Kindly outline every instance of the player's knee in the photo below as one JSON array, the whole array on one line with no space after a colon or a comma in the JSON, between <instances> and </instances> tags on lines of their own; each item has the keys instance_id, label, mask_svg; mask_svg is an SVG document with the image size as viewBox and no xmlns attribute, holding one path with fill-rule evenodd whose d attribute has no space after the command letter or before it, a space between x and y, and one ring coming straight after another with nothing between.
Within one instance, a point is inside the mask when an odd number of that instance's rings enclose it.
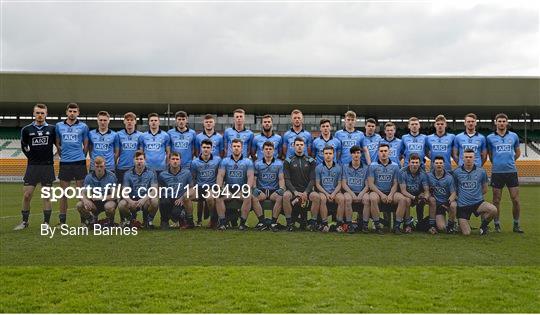
<instances>
[{"instance_id":1,"label":"player's knee","mask_svg":"<svg viewBox=\"0 0 540 315\"><path fill-rule=\"evenodd\" d=\"M374 193L370 193L370 196L369 197L371 202L377 203L379 202L379 198L378 194Z\"/></svg>"},{"instance_id":2,"label":"player's knee","mask_svg":"<svg viewBox=\"0 0 540 315\"><path fill-rule=\"evenodd\" d=\"M309 196L309 199L313 202L319 202L321 199L320 195L316 192L311 192Z\"/></svg>"},{"instance_id":3,"label":"player's knee","mask_svg":"<svg viewBox=\"0 0 540 315\"><path fill-rule=\"evenodd\" d=\"M292 193L290 191L286 191L283 196L283 199L288 202L290 202L290 201L292 197Z\"/></svg>"}]
</instances>

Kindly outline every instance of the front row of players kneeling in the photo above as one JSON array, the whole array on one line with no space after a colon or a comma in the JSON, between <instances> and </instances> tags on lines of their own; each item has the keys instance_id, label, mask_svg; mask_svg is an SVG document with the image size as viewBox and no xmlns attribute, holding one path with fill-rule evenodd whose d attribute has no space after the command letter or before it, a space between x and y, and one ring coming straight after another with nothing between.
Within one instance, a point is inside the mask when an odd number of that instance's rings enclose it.
<instances>
[{"instance_id":1,"label":"front row of players kneeling","mask_svg":"<svg viewBox=\"0 0 540 315\"><path fill-rule=\"evenodd\" d=\"M451 171L445 170L443 157L434 158L431 172L426 173L418 155L412 154L406 167L401 168L389 159L389 146L381 143L378 150L378 160L370 165L363 165L361 161L361 149L358 145L351 148L352 161L345 166L335 163L333 147L324 147L324 162L318 165L314 159L304 154L304 140L300 137L294 140L295 155L283 161L274 158L274 146L272 142L265 142L263 147L264 159L254 162L242 155L242 141L232 140L232 155L223 159L212 155L212 143L208 139L202 142L200 156L193 161L189 169L181 167L180 157L176 152L170 155L168 169L157 174L145 167L145 155L141 150L135 154L135 167L124 174L122 185L131 189L129 196L120 199L118 203L122 226L138 224L137 211L143 211L143 228L154 228L153 220L159 208L162 229L195 227L192 204L199 201L198 224L201 220L203 206L208 212L210 226L222 231L237 225L239 230L246 230L249 212L252 208L259 219L255 229L277 231L303 229L326 232L332 231L354 233L358 231L369 233L369 220L374 232L380 234L386 229L398 234L421 230L435 234L439 232L454 233L458 230L455 224L456 216L461 234L468 235L472 232L469 223L471 215L481 216L480 235L487 235L489 223L496 213L496 207L483 199L487 189L487 176L484 169L474 165L475 154L472 150L464 152L464 165ZM99 213L104 211L107 216L106 224L113 224L117 204L112 193L105 200L91 199L85 196L76 204L83 223L90 225L96 222ZM106 170L104 158L96 158L93 171L85 178L84 187L102 189L117 182L115 174ZM271 220L265 218L262 203L268 199L273 205ZM148 192L152 189L160 192L159 198L140 192ZM411 215L409 209L415 205L417 210L417 222ZM286 226L280 225L277 220L282 213L286 218ZM429 217L423 218L423 205L429 205ZM335 224L329 227L328 216L333 216ZM353 222L353 212L358 212L357 223ZM307 220L308 208L311 213L311 219ZM240 207L240 223L236 220Z\"/></svg>"}]
</instances>

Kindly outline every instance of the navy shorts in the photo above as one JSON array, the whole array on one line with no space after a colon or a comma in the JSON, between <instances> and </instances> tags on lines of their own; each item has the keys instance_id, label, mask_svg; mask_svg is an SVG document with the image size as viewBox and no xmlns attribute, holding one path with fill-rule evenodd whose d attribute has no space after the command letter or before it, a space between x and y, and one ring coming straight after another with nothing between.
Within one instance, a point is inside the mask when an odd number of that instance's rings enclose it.
<instances>
[{"instance_id":1,"label":"navy shorts","mask_svg":"<svg viewBox=\"0 0 540 315\"><path fill-rule=\"evenodd\" d=\"M122 184L123 182L124 176L127 171L129 171L129 169L124 170L118 169L116 169L115 172L115 174L117 178L117 182L118 184Z\"/></svg>"},{"instance_id":2,"label":"navy shorts","mask_svg":"<svg viewBox=\"0 0 540 315\"><path fill-rule=\"evenodd\" d=\"M517 172L513 172L515 173L492 173L491 180L491 186L494 188L500 189L504 188L505 184L508 188L518 187L519 185L518 175Z\"/></svg>"},{"instance_id":3,"label":"navy shorts","mask_svg":"<svg viewBox=\"0 0 540 315\"><path fill-rule=\"evenodd\" d=\"M480 214L477 211L479 207L484 201L483 201L476 204L469 206L459 207L458 205L457 210L457 218L459 219L463 219L470 220L471 214L474 214L477 218Z\"/></svg>"},{"instance_id":4,"label":"navy shorts","mask_svg":"<svg viewBox=\"0 0 540 315\"><path fill-rule=\"evenodd\" d=\"M448 212L450 211L450 204L448 203L442 203L436 202L436 215L444 215ZM443 207L443 205L447 206L447 208Z\"/></svg>"},{"instance_id":5,"label":"navy shorts","mask_svg":"<svg viewBox=\"0 0 540 315\"><path fill-rule=\"evenodd\" d=\"M82 180L86 177L87 173L86 163L85 159L80 161L72 162L60 162L59 173L58 178L63 181Z\"/></svg>"},{"instance_id":6,"label":"navy shorts","mask_svg":"<svg viewBox=\"0 0 540 315\"><path fill-rule=\"evenodd\" d=\"M51 186L56 178L54 172L54 167L51 163L51 165L28 165L24 177L24 186L36 186L39 182L43 186Z\"/></svg>"}]
</instances>

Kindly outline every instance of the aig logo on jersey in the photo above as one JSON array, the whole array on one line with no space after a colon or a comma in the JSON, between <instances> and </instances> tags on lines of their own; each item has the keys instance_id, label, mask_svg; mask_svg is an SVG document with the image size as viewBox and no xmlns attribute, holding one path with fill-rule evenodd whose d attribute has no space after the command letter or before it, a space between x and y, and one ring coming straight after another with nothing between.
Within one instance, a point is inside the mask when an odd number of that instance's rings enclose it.
<instances>
[{"instance_id":1,"label":"aig logo on jersey","mask_svg":"<svg viewBox=\"0 0 540 315\"><path fill-rule=\"evenodd\" d=\"M463 147L463 151L468 150L468 149L473 150L476 154L478 146L479 145L473 144L464 144Z\"/></svg>"},{"instance_id":2,"label":"aig logo on jersey","mask_svg":"<svg viewBox=\"0 0 540 315\"><path fill-rule=\"evenodd\" d=\"M205 178L213 178L215 175L215 173L213 169L208 169L210 170L204 170L200 172L200 177Z\"/></svg>"},{"instance_id":3,"label":"aig logo on jersey","mask_svg":"<svg viewBox=\"0 0 540 315\"><path fill-rule=\"evenodd\" d=\"M356 145L356 141L354 140L343 140L342 142L342 146L346 148L349 148L355 145Z\"/></svg>"},{"instance_id":4,"label":"aig logo on jersey","mask_svg":"<svg viewBox=\"0 0 540 315\"><path fill-rule=\"evenodd\" d=\"M461 187L466 190L473 190L477 188L477 182L475 181L464 181L461 183Z\"/></svg>"},{"instance_id":5,"label":"aig logo on jersey","mask_svg":"<svg viewBox=\"0 0 540 315\"><path fill-rule=\"evenodd\" d=\"M321 184L324 185L333 185L334 182L334 178L332 177L323 177L322 180Z\"/></svg>"},{"instance_id":6,"label":"aig logo on jersey","mask_svg":"<svg viewBox=\"0 0 540 315\"><path fill-rule=\"evenodd\" d=\"M511 152L511 145L509 144L498 144L494 147L496 148L496 152L499 153L507 152Z\"/></svg>"},{"instance_id":7,"label":"aig logo on jersey","mask_svg":"<svg viewBox=\"0 0 540 315\"><path fill-rule=\"evenodd\" d=\"M440 195L446 195L446 189L444 187L440 187L436 186L432 188L434 189L433 190L435 194Z\"/></svg>"},{"instance_id":8,"label":"aig logo on jersey","mask_svg":"<svg viewBox=\"0 0 540 315\"><path fill-rule=\"evenodd\" d=\"M448 147L447 144L433 144L432 147L432 151L441 152L447 152Z\"/></svg>"},{"instance_id":9,"label":"aig logo on jersey","mask_svg":"<svg viewBox=\"0 0 540 315\"><path fill-rule=\"evenodd\" d=\"M368 146L367 145L369 151L372 151L377 149L379 145L379 143L375 142L370 143Z\"/></svg>"},{"instance_id":10,"label":"aig logo on jersey","mask_svg":"<svg viewBox=\"0 0 540 315\"><path fill-rule=\"evenodd\" d=\"M109 149L109 144L104 142L97 142L93 144L95 145L94 146L95 150L104 151L108 151Z\"/></svg>"},{"instance_id":11,"label":"aig logo on jersey","mask_svg":"<svg viewBox=\"0 0 540 315\"><path fill-rule=\"evenodd\" d=\"M75 133L64 133L62 136L62 141L69 142L78 142L78 135Z\"/></svg>"},{"instance_id":12,"label":"aig logo on jersey","mask_svg":"<svg viewBox=\"0 0 540 315\"><path fill-rule=\"evenodd\" d=\"M361 185L362 183L362 179L360 178L353 177L349 177L347 182L348 182L349 185Z\"/></svg>"},{"instance_id":13,"label":"aig logo on jersey","mask_svg":"<svg viewBox=\"0 0 540 315\"><path fill-rule=\"evenodd\" d=\"M176 141L174 144L175 148L180 149L184 149L188 148L188 143L189 145L188 141Z\"/></svg>"},{"instance_id":14,"label":"aig logo on jersey","mask_svg":"<svg viewBox=\"0 0 540 315\"><path fill-rule=\"evenodd\" d=\"M390 174L379 174L377 177L379 182L390 182L392 178L392 175Z\"/></svg>"},{"instance_id":15,"label":"aig logo on jersey","mask_svg":"<svg viewBox=\"0 0 540 315\"><path fill-rule=\"evenodd\" d=\"M229 178L242 178L243 176L243 171L238 169L233 169L235 170L229 170L228 175L229 173Z\"/></svg>"},{"instance_id":16,"label":"aig logo on jersey","mask_svg":"<svg viewBox=\"0 0 540 315\"><path fill-rule=\"evenodd\" d=\"M137 148L137 143L132 141L133 142L123 142L122 144L122 148L125 150L136 150Z\"/></svg>"},{"instance_id":17,"label":"aig logo on jersey","mask_svg":"<svg viewBox=\"0 0 540 315\"><path fill-rule=\"evenodd\" d=\"M408 143L407 146L409 151L422 151L423 149L423 144L421 143Z\"/></svg>"},{"instance_id":18,"label":"aig logo on jersey","mask_svg":"<svg viewBox=\"0 0 540 315\"><path fill-rule=\"evenodd\" d=\"M151 151L159 151L161 147L161 144L159 143L149 143L145 146L146 148L146 150Z\"/></svg>"},{"instance_id":19,"label":"aig logo on jersey","mask_svg":"<svg viewBox=\"0 0 540 315\"><path fill-rule=\"evenodd\" d=\"M261 179L271 181L271 180L275 180L276 178L276 174L274 173L261 173Z\"/></svg>"},{"instance_id":20,"label":"aig logo on jersey","mask_svg":"<svg viewBox=\"0 0 540 315\"><path fill-rule=\"evenodd\" d=\"M36 137L32 138L32 146L48 145L48 136L43 136L39 137Z\"/></svg>"}]
</instances>

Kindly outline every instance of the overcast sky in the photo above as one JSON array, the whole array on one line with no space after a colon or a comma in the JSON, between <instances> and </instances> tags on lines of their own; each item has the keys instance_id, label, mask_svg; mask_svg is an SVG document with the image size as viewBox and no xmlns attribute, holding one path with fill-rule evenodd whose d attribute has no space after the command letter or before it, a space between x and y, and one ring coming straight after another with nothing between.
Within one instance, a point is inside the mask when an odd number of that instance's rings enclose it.
<instances>
[{"instance_id":1,"label":"overcast sky","mask_svg":"<svg viewBox=\"0 0 540 315\"><path fill-rule=\"evenodd\" d=\"M26 2L1 0L1 71L180 74L395 75L540 75L540 1L507 1L421 2L258 2L203 2L95 2L72 1Z\"/></svg>"}]
</instances>

